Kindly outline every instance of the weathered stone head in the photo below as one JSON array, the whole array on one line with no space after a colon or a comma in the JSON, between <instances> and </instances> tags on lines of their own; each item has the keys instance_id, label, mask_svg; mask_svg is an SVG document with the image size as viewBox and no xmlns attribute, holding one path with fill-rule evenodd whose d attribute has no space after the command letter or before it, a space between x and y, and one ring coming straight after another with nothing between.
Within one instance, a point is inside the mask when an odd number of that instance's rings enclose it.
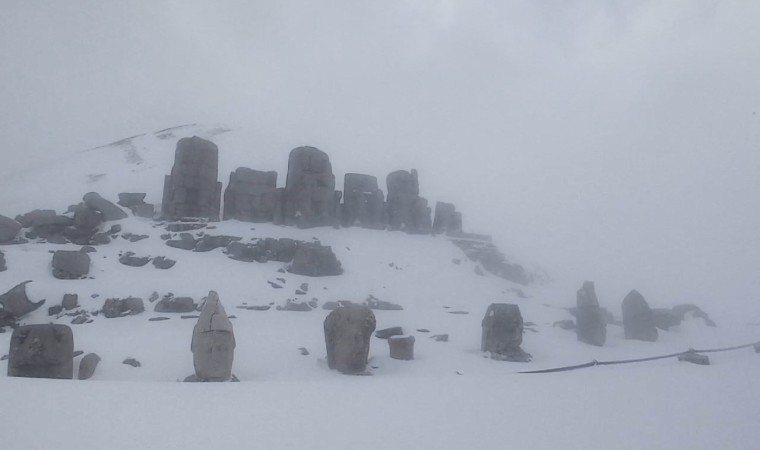
<instances>
[{"instance_id":1,"label":"weathered stone head","mask_svg":"<svg viewBox=\"0 0 760 450\"><path fill-rule=\"evenodd\" d=\"M371 336L376 327L376 319L370 308L364 305L354 304L346 304L332 311L325 320L324 327L328 364L330 368L348 374L358 374L365 371L368 357Z\"/></svg>"},{"instance_id":2,"label":"weathered stone head","mask_svg":"<svg viewBox=\"0 0 760 450\"><path fill-rule=\"evenodd\" d=\"M624 299L622 303L622 314L625 336L626 339L630 339L654 342L658 340L658 332L656 327L651 309L643 296L637 290L632 290Z\"/></svg>"},{"instance_id":3,"label":"weathered stone head","mask_svg":"<svg viewBox=\"0 0 760 450\"><path fill-rule=\"evenodd\" d=\"M18 377L69 379L73 379L73 335L69 326L55 324L39 324L19 327L12 333L7 376Z\"/></svg>"},{"instance_id":4,"label":"weathered stone head","mask_svg":"<svg viewBox=\"0 0 760 450\"><path fill-rule=\"evenodd\" d=\"M228 381L232 376L232 365L234 357L234 349L236 345L232 325L215 291L210 291L200 316L194 328L191 345L196 378L203 381Z\"/></svg>"},{"instance_id":5,"label":"weathered stone head","mask_svg":"<svg viewBox=\"0 0 760 450\"><path fill-rule=\"evenodd\" d=\"M524 362L530 360L530 355L521 349L523 330L523 319L518 305L513 304L493 303L488 308L482 322L482 332L481 351L491 352L491 357L495 359Z\"/></svg>"}]
</instances>

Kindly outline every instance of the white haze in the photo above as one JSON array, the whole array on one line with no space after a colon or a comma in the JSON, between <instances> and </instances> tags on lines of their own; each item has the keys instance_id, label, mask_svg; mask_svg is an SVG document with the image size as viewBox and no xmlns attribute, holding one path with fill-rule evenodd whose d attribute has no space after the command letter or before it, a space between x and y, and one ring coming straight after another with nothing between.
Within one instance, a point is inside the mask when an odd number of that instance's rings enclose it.
<instances>
[{"instance_id":1,"label":"white haze","mask_svg":"<svg viewBox=\"0 0 760 450\"><path fill-rule=\"evenodd\" d=\"M329 153L338 178L348 171L375 174L382 180L390 169L417 167L424 197L457 203L469 231L491 233L513 260L544 266L555 279L568 285L568 304L583 279L595 279L602 303L616 306L628 290L636 287L656 306L692 301L710 310L725 306L759 314L760 220L757 197L760 192L760 2L739 1L599 1L559 2L511 1L253 2L147 1L135 2L3 0L0 4L0 128L1 176L33 168L36 164L139 133L185 123L219 123L251 133L250 149L220 149L250 152L250 168L279 169L282 183L289 149L297 145L314 145ZM281 167L257 167L257 154L280 154Z\"/></svg>"}]
</instances>

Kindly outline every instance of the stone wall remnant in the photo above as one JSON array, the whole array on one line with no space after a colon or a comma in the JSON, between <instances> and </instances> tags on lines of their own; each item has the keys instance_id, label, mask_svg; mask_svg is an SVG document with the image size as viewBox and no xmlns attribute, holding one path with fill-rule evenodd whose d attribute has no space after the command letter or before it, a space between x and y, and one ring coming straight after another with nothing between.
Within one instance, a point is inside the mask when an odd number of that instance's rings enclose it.
<instances>
[{"instance_id":1,"label":"stone wall remnant","mask_svg":"<svg viewBox=\"0 0 760 450\"><path fill-rule=\"evenodd\" d=\"M342 275L343 270L340 262L330 246L323 246L318 243L301 243L296 249L293 261L287 270L291 273L315 277L322 276Z\"/></svg>"},{"instance_id":2,"label":"stone wall remnant","mask_svg":"<svg viewBox=\"0 0 760 450\"><path fill-rule=\"evenodd\" d=\"M488 308L482 322L482 329L481 350L490 353L491 359L519 362L528 362L531 358L530 354L523 351L521 347L523 336L523 320L518 304L492 303Z\"/></svg>"},{"instance_id":3,"label":"stone wall remnant","mask_svg":"<svg viewBox=\"0 0 760 450\"><path fill-rule=\"evenodd\" d=\"M162 215L166 218L175 219L185 217L207 218L211 220L219 220L222 183L218 182L218 148L213 142L194 136L189 138L183 138L178 141L175 153L175 161L170 175L165 177L162 207Z\"/></svg>"},{"instance_id":4,"label":"stone wall remnant","mask_svg":"<svg viewBox=\"0 0 760 450\"><path fill-rule=\"evenodd\" d=\"M289 156L286 184L283 195L283 223L287 225L293 225L304 228L333 225L337 222L335 200L335 179L329 157L325 152L313 147L299 147L292 150Z\"/></svg>"},{"instance_id":5,"label":"stone wall remnant","mask_svg":"<svg viewBox=\"0 0 760 450\"><path fill-rule=\"evenodd\" d=\"M604 313L600 306L596 295L594 283L590 281L585 281L581 289L577 290L577 306L575 314L576 318L576 331L578 340L591 345L600 346L604 346L606 339L606 321Z\"/></svg>"},{"instance_id":6,"label":"stone wall remnant","mask_svg":"<svg viewBox=\"0 0 760 450\"><path fill-rule=\"evenodd\" d=\"M387 221L385 210L384 196L383 191L378 188L377 178L371 175L348 173L344 177L344 189L343 202L341 210L341 222L343 226L361 226L366 228L383 229Z\"/></svg>"},{"instance_id":7,"label":"stone wall remnant","mask_svg":"<svg viewBox=\"0 0 760 450\"><path fill-rule=\"evenodd\" d=\"M417 171L413 169L409 172L402 170L391 172L386 179L388 192L386 201L389 226L393 230L401 230L411 234L425 234L430 233L432 228L431 211L427 204L427 200L419 196L419 184Z\"/></svg>"},{"instance_id":8,"label":"stone wall remnant","mask_svg":"<svg viewBox=\"0 0 760 450\"><path fill-rule=\"evenodd\" d=\"M273 171L266 172L240 167L230 174L229 183L224 193L224 211L223 216L224 220L233 219L254 223L273 222L280 198L277 188L277 173Z\"/></svg>"},{"instance_id":9,"label":"stone wall remnant","mask_svg":"<svg viewBox=\"0 0 760 450\"><path fill-rule=\"evenodd\" d=\"M366 305L352 304L346 304L330 312L324 322L324 329L328 363L329 368L345 374L360 374L366 371L371 336L376 327L376 320L372 311Z\"/></svg>"},{"instance_id":10,"label":"stone wall remnant","mask_svg":"<svg viewBox=\"0 0 760 450\"><path fill-rule=\"evenodd\" d=\"M657 341L658 337L658 332L656 327L651 309L643 296L637 290L632 290L624 299L622 303L622 314L625 336L626 339L639 340L651 342Z\"/></svg>"},{"instance_id":11,"label":"stone wall remnant","mask_svg":"<svg viewBox=\"0 0 760 450\"><path fill-rule=\"evenodd\" d=\"M236 345L232 324L227 315L216 292L210 291L198 320L193 330L191 345L196 379L200 381L229 381L232 377L232 367L234 356L234 349Z\"/></svg>"},{"instance_id":12,"label":"stone wall remnant","mask_svg":"<svg viewBox=\"0 0 760 450\"><path fill-rule=\"evenodd\" d=\"M435 206L434 221L433 219L432 230L433 234L448 233L456 234L462 232L462 217L461 213L456 211L455 204L437 201Z\"/></svg>"},{"instance_id":13,"label":"stone wall remnant","mask_svg":"<svg viewBox=\"0 0 760 450\"><path fill-rule=\"evenodd\" d=\"M73 334L69 326L57 324L23 325L14 330L11 338L7 376L14 377L73 379Z\"/></svg>"}]
</instances>

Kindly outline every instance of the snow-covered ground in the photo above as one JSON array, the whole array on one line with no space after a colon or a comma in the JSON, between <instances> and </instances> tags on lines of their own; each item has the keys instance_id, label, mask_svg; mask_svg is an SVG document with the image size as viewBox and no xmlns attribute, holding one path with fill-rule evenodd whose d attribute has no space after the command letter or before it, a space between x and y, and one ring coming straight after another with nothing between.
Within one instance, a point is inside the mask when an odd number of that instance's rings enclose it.
<instances>
[{"instance_id":1,"label":"snow-covered ground","mask_svg":"<svg viewBox=\"0 0 760 450\"><path fill-rule=\"evenodd\" d=\"M308 230L233 221L220 222L206 233L243 238L288 237L331 245L346 271L341 276L314 278L279 272L283 263L247 263L229 259L219 249L203 254L167 247L159 235L167 232L153 221L133 217L120 221L124 233L145 234L151 237L135 243L119 238L93 252L92 279L68 281L52 278L49 250L80 248L72 245L30 243L3 247L9 270L0 274L0 293L27 279L30 299L47 299L47 304L24 319L24 323L70 323L71 317L48 317L46 308L60 303L64 293L78 293L81 307L91 312L101 308L105 298L137 296L146 300L146 313L115 319L96 316L91 324L73 325L75 350L97 353L102 359L92 379L83 381L6 378L7 361L0 362L0 434L5 449L153 448L176 449L243 448L423 448L438 449L487 448L677 448L688 449L755 448L760 440L760 392L754 384L760 358L751 348L710 355L712 366L697 366L672 359L551 374L521 374L517 372L588 362L653 356L697 348L726 347L760 340L759 318L748 312L707 310L719 327L706 327L701 319L688 320L653 343L624 340L621 326L609 325L607 343L602 349L577 342L574 332L552 326L555 321L572 318L565 308L575 305L575 291L583 280L539 286L519 286L491 275L477 276L474 264L444 236L417 236L375 230L318 228ZM5 181L0 193L0 214L12 217L35 208L63 210L91 190L115 201L118 192L148 192L146 201L160 203L163 175L170 172L177 138L191 134L209 138L220 144L220 181L239 165L278 171L281 185L288 154L269 154L250 160L239 135L219 127L190 126L160 133L151 133L48 164ZM386 341L372 337L370 354L371 376L345 376L327 368L322 324L328 312L320 308L326 301L363 301L370 295L402 305L402 311L376 311L377 329L398 326L416 337L415 361L391 360ZM193 372L190 339L195 320L155 312L148 299L153 292L200 298L215 289L233 322L237 345L233 370L241 383L178 383ZM481 318L492 302L518 303L527 323L522 347L534 356L530 364L493 361L480 352ZM171 270L120 265L118 255L129 250L140 256L166 256L178 262ZM320 307L309 312L277 311L289 298L317 299ZM620 318L620 299L604 298L604 283L597 284L601 304ZM271 304L269 311L250 311L237 306ZM10 333L0 334L0 355L9 347ZM128 356L141 361L139 369L121 363ZM306 297L294 293L303 282L310 284ZM435 334L449 334L448 343L429 338ZM157 316L171 317L164 321L148 321ZM528 298L517 296L515 287L524 291ZM284 285L274 290L268 281Z\"/></svg>"}]
</instances>

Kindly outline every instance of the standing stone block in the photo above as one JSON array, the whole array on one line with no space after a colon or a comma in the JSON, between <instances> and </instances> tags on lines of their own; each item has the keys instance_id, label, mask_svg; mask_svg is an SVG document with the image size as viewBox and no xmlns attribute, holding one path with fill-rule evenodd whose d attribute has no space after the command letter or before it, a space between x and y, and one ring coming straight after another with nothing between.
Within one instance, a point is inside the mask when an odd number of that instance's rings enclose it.
<instances>
[{"instance_id":1,"label":"standing stone block","mask_svg":"<svg viewBox=\"0 0 760 450\"><path fill-rule=\"evenodd\" d=\"M482 331L481 350L490 353L492 359L520 362L529 362L532 356L521 349L523 330L523 321L518 304L492 303L488 308L482 322Z\"/></svg>"},{"instance_id":2,"label":"standing stone block","mask_svg":"<svg viewBox=\"0 0 760 450\"><path fill-rule=\"evenodd\" d=\"M1 295L0 296L0 310L16 319L21 318L26 315L42 306L45 302L45 299L35 303L29 300L25 289L27 284L32 281L26 281L17 285L7 292Z\"/></svg>"},{"instance_id":3,"label":"standing stone block","mask_svg":"<svg viewBox=\"0 0 760 450\"><path fill-rule=\"evenodd\" d=\"M218 173L218 147L211 142L195 136L190 138L183 138L178 141L175 153L175 160L171 174L165 177L162 207L162 215L166 218L199 217L211 220L219 220L221 193L221 183L217 181Z\"/></svg>"},{"instance_id":4,"label":"standing stone block","mask_svg":"<svg viewBox=\"0 0 760 450\"><path fill-rule=\"evenodd\" d=\"M658 337L658 332L654 320L652 311L645 299L638 291L632 290L624 299L622 305L622 314L625 337L627 339L639 340L651 342L657 341Z\"/></svg>"},{"instance_id":5,"label":"standing stone block","mask_svg":"<svg viewBox=\"0 0 760 450\"><path fill-rule=\"evenodd\" d=\"M41 325L29 325L18 327L12 334L10 346L7 376L18 377L68 379L73 379L73 336L70 326L54 324L43 324Z\"/></svg>"},{"instance_id":6,"label":"standing stone block","mask_svg":"<svg viewBox=\"0 0 760 450\"><path fill-rule=\"evenodd\" d=\"M0 215L0 243L3 243L13 241L16 237L22 226L19 222L5 216Z\"/></svg>"},{"instance_id":7,"label":"standing stone block","mask_svg":"<svg viewBox=\"0 0 760 450\"><path fill-rule=\"evenodd\" d=\"M330 246L323 246L317 243L301 243L297 248L295 252L293 261L288 270L291 273L315 277L322 276L342 275L343 270L340 262Z\"/></svg>"},{"instance_id":8,"label":"standing stone block","mask_svg":"<svg viewBox=\"0 0 760 450\"><path fill-rule=\"evenodd\" d=\"M227 315L215 291L210 291L200 316L193 330L191 345L196 379L202 381L229 381L232 377L232 367L234 356L235 341L232 324Z\"/></svg>"},{"instance_id":9,"label":"standing stone block","mask_svg":"<svg viewBox=\"0 0 760 450\"><path fill-rule=\"evenodd\" d=\"M224 220L235 219L243 221L259 223L264 222L272 222L277 208L278 195L277 190L277 173L273 171L268 172L253 170L248 168L240 167L230 174L229 183L224 193Z\"/></svg>"},{"instance_id":10,"label":"standing stone block","mask_svg":"<svg viewBox=\"0 0 760 450\"><path fill-rule=\"evenodd\" d=\"M330 369L337 370L346 374L360 374L366 371L371 336L376 327L376 320L372 311L366 305L347 304L332 311L324 321L324 329L328 363Z\"/></svg>"},{"instance_id":11,"label":"standing stone block","mask_svg":"<svg viewBox=\"0 0 760 450\"><path fill-rule=\"evenodd\" d=\"M349 173L344 176L344 202L341 209L341 218L343 226L361 226L367 228L380 229L384 227L386 222L385 213L384 196L382 191L378 187L377 177L369 175Z\"/></svg>"},{"instance_id":12,"label":"standing stone block","mask_svg":"<svg viewBox=\"0 0 760 450\"><path fill-rule=\"evenodd\" d=\"M387 203L388 222L392 230L401 230L411 234L421 234L430 233L432 229L432 222L430 216L430 209L427 205L427 200L419 196L419 187L417 171L413 169L409 172L402 170L394 171L388 175L386 181L388 190Z\"/></svg>"},{"instance_id":13,"label":"standing stone block","mask_svg":"<svg viewBox=\"0 0 760 450\"><path fill-rule=\"evenodd\" d=\"M62 307L68 311L74 309L78 307L78 294L64 294L62 301Z\"/></svg>"},{"instance_id":14,"label":"standing stone block","mask_svg":"<svg viewBox=\"0 0 760 450\"><path fill-rule=\"evenodd\" d=\"M599 304L595 291L594 283L590 281L585 281L581 289L577 290L576 327L577 339L582 342L592 345L599 346L604 346L606 339L606 321L604 313Z\"/></svg>"},{"instance_id":15,"label":"standing stone block","mask_svg":"<svg viewBox=\"0 0 760 450\"><path fill-rule=\"evenodd\" d=\"M93 353L89 353L83 357L79 364L78 377L79 380L87 380L93 376L97 366L101 359L97 354Z\"/></svg>"},{"instance_id":16,"label":"standing stone block","mask_svg":"<svg viewBox=\"0 0 760 450\"><path fill-rule=\"evenodd\" d=\"M288 163L288 171L285 189L283 195L283 222L287 225L293 225L303 228L333 225L336 219L335 212L335 181L328 155L324 152L314 147L299 147L291 151Z\"/></svg>"},{"instance_id":17,"label":"standing stone block","mask_svg":"<svg viewBox=\"0 0 760 450\"><path fill-rule=\"evenodd\" d=\"M90 208L83 204L80 204L73 207L74 217L73 227L84 230L91 230L98 227L104 220L103 213L94 209Z\"/></svg>"},{"instance_id":18,"label":"standing stone block","mask_svg":"<svg viewBox=\"0 0 760 450\"><path fill-rule=\"evenodd\" d=\"M390 357L399 360L414 360L414 346L415 340L414 336L402 336L398 335L396 336L391 336L388 340L390 351Z\"/></svg>"},{"instance_id":19,"label":"standing stone block","mask_svg":"<svg viewBox=\"0 0 760 450\"><path fill-rule=\"evenodd\" d=\"M435 206L434 221L433 219L432 230L433 234L446 233L458 233L462 232L462 214L456 211L455 205L448 203L438 201Z\"/></svg>"},{"instance_id":20,"label":"standing stone block","mask_svg":"<svg viewBox=\"0 0 760 450\"><path fill-rule=\"evenodd\" d=\"M86 252L76 251L68 251L60 250L53 254L52 264L53 274L56 279L79 279L87 275L90 269L90 257Z\"/></svg>"}]
</instances>

